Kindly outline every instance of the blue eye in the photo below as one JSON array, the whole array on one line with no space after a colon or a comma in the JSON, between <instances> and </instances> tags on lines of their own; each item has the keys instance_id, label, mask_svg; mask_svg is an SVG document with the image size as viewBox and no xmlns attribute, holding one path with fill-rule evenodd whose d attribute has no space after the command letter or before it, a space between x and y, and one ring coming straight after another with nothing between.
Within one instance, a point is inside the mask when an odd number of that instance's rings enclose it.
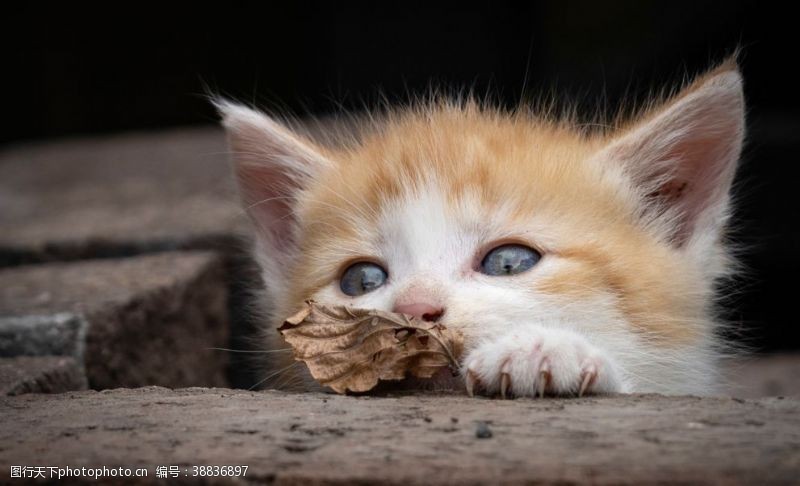
<instances>
[{"instance_id":1,"label":"blue eye","mask_svg":"<svg viewBox=\"0 0 800 486\"><path fill-rule=\"evenodd\" d=\"M370 292L383 285L387 278L387 273L383 268L376 264L368 262L360 262L352 265L345 271L340 281L340 288L346 295L357 296Z\"/></svg>"},{"instance_id":2,"label":"blue eye","mask_svg":"<svg viewBox=\"0 0 800 486\"><path fill-rule=\"evenodd\" d=\"M483 274L494 276L502 276L518 274L528 270L536 264L541 258L541 254L531 248L517 244L509 244L500 246L490 251L483 259L480 269Z\"/></svg>"}]
</instances>

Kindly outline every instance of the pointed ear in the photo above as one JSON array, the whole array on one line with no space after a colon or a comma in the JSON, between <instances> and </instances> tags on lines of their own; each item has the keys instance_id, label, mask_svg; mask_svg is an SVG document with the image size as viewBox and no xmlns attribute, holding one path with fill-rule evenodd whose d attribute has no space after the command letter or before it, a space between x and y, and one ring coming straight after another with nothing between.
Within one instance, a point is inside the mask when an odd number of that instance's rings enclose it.
<instances>
[{"instance_id":1,"label":"pointed ear","mask_svg":"<svg viewBox=\"0 0 800 486\"><path fill-rule=\"evenodd\" d=\"M730 188L741 151L744 133L744 103L741 76L734 61L730 60L696 81L678 95L612 140L602 152L601 157L623 164L624 169L631 177L644 200L642 213L648 221L668 230L669 238L675 246L681 247L701 229L720 232L726 218Z\"/></svg>"},{"instance_id":2,"label":"pointed ear","mask_svg":"<svg viewBox=\"0 0 800 486\"><path fill-rule=\"evenodd\" d=\"M284 126L262 113L241 105L218 99L215 104L222 117L222 124L226 128L237 180L244 207L256 225L259 237L266 246L266 251L273 251L278 254L285 253L294 243L296 220L294 211L297 195L311 183L318 174L330 166L330 162L316 150L310 142L302 139Z\"/></svg>"}]
</instances>

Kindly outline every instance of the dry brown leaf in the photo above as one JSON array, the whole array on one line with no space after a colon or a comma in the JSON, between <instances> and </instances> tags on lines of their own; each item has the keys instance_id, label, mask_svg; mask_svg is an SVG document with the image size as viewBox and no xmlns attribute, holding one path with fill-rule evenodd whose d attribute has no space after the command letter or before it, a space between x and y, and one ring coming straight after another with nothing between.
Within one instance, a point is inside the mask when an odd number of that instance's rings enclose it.
<instances>
[{"instance_id":1,"label":"dry brown leaf","mask_svg":"<svg viewBox=\"0 0 800 486\"><path fill-rule=\"evenodd\" d=\"M463 348L462 334L436 323L420 321L405 315L383 311L351 308L343 306L324 306L308 300L303 309L286 320L279 330L293 349L295 359L306 363L312 376L321 384L330 387L338 393L367 391L376 386L379 380L401 380L409 374L421 378L429 378L442 368L449 367L454 371L458 369L458 360Z\"/></svg>"}]
</instances>

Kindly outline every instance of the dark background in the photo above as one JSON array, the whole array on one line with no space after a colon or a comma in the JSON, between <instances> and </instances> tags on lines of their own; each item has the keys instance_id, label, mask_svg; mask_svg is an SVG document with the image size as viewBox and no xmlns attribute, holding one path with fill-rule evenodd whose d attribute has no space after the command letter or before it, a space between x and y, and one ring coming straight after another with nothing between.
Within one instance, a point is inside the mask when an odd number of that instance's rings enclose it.
<instances>
[{"instance_id":1,"label":"dark background","mask_svg":"<svg viewBox=\"0 0 800 486\"><path fill-rule=\"evenodd\" d=\"M697 2L532 2L524 5L498 1L473 4L340 4L333 2L278 4L267 7L189 4L169 12L163 5L113 4L113 8L78 10L59 5L7 8L2 21L3 126L0 142L214 123L216 117L203 95L206 89L296 114L323 114L376 102L380 92L390 100L401 100L432 85L473 88L479 93L491 92L502 103L510 105L537 94L557 91L560 102L571 102L591 111L599 101L613 108L622 100L641 99L651 89L669 86L714 64L739 46L749 108L749 140L739 180L738 241L748 248L744 261L748 274L734 286L737 296L730 317L756 347L773 350L800 348L800 331L793 309L799 265L796 189L800 143L800 99L797 95L797 15L775 2Z\"/></svg>"}]
</instances>

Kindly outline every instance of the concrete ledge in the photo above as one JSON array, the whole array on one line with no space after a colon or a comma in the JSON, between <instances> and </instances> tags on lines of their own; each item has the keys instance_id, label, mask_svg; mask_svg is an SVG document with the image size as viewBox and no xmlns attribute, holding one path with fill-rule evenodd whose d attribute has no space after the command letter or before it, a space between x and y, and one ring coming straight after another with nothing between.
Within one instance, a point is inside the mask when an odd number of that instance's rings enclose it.
<instances>
[{"instance_id":1,"label":"concrete ledge","mask_svg":"<svg viewBox=\"0 0 800 486\"><path fill-rule=\"evenodd\" d=\"M24 357L4 358L0 359L0 395L17 395L27 393L58 393L75 390L84 390L89 386L82 366L77 363L75 359L67 357Z\"/></svg>"},{"instance_id":2,"label":"concrete ledge","mask_svg":"<svg viewBox=\"0 0 800 486\"><path fill-rule=\"evenodd\" d=\"M161 385L174 387L207 385L225 386L226 354L209 348L228 346L227 292L225 273L220 259L213 254L202 252L168 252L141 257L13 267L0 270L0 356L70 356L84 366L90 386L98 389L121 386Z\"/></svg>"},{"instance_id":3,"label":"concrete ledge","mask_svg":"<svg viewBox=\"0 0 800 486\"><path fill-rule=\"evenodd\" d=\"M179 465L181 476L194 465L249 465L245 482L284 484L510 484L591 482L597 484L708 483L763 484L796 482L800 469L800 402L794 399L755 399L672 397L652 395L573 399L521 399L508 401L437 395L366 397L205 389L168 390L156 387L49 395L28 395L0 398L0 477L9 478L11 465L43 465L147 467L152 484L157 466ZM213 483L233 480L217 478Z\"/></svg>"},{"instance_id":4,"label":"concrete ledge","mask_svg":"<svg viewBox=\"0 0 800 486\"><path fill-rule=\"evenodd\" d=\"M234 248L233 235L246 219L237 207L223 132L218 127L149 132L14 145L0 149L0 237L0 265L15 265L47 261L123 256L148 252L192 248Z\"/></svg>"}]
</instances>

